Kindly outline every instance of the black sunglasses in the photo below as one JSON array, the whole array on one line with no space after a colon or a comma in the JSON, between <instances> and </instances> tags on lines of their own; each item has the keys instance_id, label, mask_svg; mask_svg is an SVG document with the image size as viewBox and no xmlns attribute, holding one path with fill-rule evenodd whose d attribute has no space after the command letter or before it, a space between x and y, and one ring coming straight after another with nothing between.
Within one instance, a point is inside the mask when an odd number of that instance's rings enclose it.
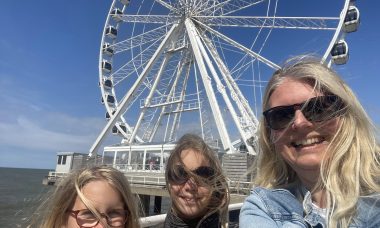
<instances>
[{"instance_id":1,"label":"black sunglasses","mask_svg":"<svg viewBox=\"0 0 380 228\"><path fill-rule=\"evenodd\" d=\"M189 180L190 176L184 168L184 167L180 165L176 165L174 169L169 169L167 177L169 182L176 184L183 184L187 182ZM201 166L194 170L191 170L191 173L195 174L195 175L206 179L214 176L215 172L213 168L206 166Z\"/></svg>"},{"instance_id":2,"label":"black sunglasses","mask_svg":"<svg viewBox=\"0 0 380 228\"><path fill-rule=\"evenodd\" d=\"M266 122L269 127L274 130L279 130L288 127L290 123L294 120L296 110L300 109L307 120L313 122L320 122L328 120L341 115L344 108L344 105L342 101L338 96L334 95L328 95L324 96L319 96L312 98L305 102L291 105L287 106L279 106L271 108L263 112Z\"/></svg>"}]
</instances>

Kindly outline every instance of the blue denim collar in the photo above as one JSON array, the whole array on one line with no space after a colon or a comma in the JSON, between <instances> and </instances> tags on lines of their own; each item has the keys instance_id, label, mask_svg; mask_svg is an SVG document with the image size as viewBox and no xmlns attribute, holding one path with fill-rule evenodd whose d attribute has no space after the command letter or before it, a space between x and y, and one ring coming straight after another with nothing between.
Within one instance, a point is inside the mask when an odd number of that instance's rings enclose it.
<instances>
[{"instance_id":1,"label":"blue denim collar","mask_svg":"<svg viewBox=\"0 0 380 228\"><path fill-rule=\"evenodd\" d=\"M327 211L326 209L318 208L317 206L313 206L311 195L310 191L307 191L303 201L303 207L305 215L304 219L311 225L313 226L317 226L317 224L321 224L322 227L327 227L326 223Z\"/></svg>"}]
</instances>

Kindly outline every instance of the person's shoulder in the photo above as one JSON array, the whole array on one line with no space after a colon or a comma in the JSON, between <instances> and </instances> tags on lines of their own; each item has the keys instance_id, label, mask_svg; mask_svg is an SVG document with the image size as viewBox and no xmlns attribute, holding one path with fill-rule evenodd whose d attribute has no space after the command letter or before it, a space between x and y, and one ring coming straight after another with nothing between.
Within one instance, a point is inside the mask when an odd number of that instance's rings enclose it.
<instances>
[{"instance_id":1,"label":"person's shoulder","mask_svg":"<svg viewBox=\"0 0 380 228\"><path fill-rule=\"evenodd\" d=\"M260 187L256 187L252 189L250 196L249 194L240 211L239 224L242 227L266 227L307 227L307 226L303 219L303 209L301 204L287 189L269 189Z\"/></svg>"},{"instance_id":2,"label":"person's shoulder","mask_svg":"<svg viewBox=\"0 0 380 228\"><path fill-rule=\"evenodd\" d=\"M260 187L254 187L251 191L251 195L247 197L246 201L251 201L251 203L263 204L268 210L274 212L274 211L282 213L289 212L294 212L298 214L302 214L302 205L297 199L289 190L285 189L271 189Z\"/></svg>"},{"instance_id":3,"label":"person's shoulder","mask_svg":"<svg viewBox=\"0 0 380 228\"><path fill-rule=\"evenodd\" d=\"M365 211L365 213L376 213L380 214L380 193L377 193L369 195L360 197L358 201L358 210L363 211Z\"/></svg>"},{"instance_id":4,"label":"person's shoulder","mask_svg":"<svg viewBox=\"0 0 380 228\"><path fill-rule=\"evenodd\" d=\"M286 199L292 200L290 201L296 200L296 198L292 193L292 192L287 189L280 188L272 189L265 188L261 187L254 187L251 191L251 195L254 194L256 194L263 199L276 200L280 198L281 200Z\"/></svg>"},{"instance_id":5,"label":"person's shoulder","mask_svg":"<svg viewBox=\"0 0 380 228\"><path fill-rule=\"evenodd\" d=\"M359 223L363 225L359 227L380 227L380 193L376 193L366 196L361 196L359 200L357 206L357 210L356 223Z\"/></svg>"}]
</instances>

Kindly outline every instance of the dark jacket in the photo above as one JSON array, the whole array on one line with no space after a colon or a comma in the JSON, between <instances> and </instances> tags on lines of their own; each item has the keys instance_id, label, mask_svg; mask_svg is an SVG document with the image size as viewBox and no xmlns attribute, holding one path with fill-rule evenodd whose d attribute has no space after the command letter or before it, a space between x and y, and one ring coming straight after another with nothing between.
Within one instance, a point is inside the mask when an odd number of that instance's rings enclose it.
<instances>
[{"instance_id":1,"label":"dark jacket","mask_svg":"<svg viewBox=\"0 0 380 228\"><path fill-rule=\"evenodd\" d=\"M219 214L215 213L202 220L203 217L195 218L197 219L185 220L180 218L174 214L172 210L170 210L167 214L164 224L164 228L182 227L187 228L220 228L221 226L219 219Z\"/></svg>"}]
</instances>

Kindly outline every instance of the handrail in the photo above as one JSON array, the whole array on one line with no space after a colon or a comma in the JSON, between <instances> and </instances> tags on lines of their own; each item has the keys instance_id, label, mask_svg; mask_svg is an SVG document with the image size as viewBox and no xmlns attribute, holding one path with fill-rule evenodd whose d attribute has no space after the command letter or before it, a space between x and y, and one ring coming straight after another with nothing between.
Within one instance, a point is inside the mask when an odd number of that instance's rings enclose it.
<instances>
[{"instance_id":1,"label":"handrail","mask_svg":"<svg viewBox=\"0 0 380 228\"><path fill-rule=\"evenodd\" d=\"M140 223L141 227L148 227L163 224L165 220L166 216L166 214L159 214L161 215L156 215L144 217L140 218ZM229 204L228 209L228 211L240 210L243 204L244 203L236 203L234 204Z\"/></svg>"}]
</instances>

